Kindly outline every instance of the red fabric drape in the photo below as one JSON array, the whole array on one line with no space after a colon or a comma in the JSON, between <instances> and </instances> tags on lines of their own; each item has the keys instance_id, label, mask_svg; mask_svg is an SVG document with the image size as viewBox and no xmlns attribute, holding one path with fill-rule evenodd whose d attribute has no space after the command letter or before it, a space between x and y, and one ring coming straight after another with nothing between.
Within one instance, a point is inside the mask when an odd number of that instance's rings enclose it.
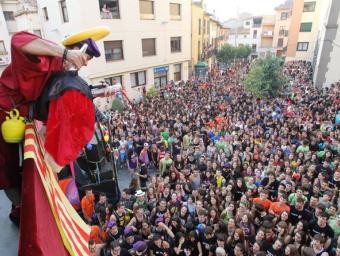
<instances>
[{"instance_id":1,"label":"red fabric drape","mask_svg":"<svg viewBox=\"0 0 340 256\"><path fill-rule=\"evenodd\" d=\"M18 255L21 256L67 256L69 255L63 244L63 242L59 232L55 221L43 186L33 159L24 160L23 178L22 195L20 232L19 251Z\"/></svg>"}]
</instances>

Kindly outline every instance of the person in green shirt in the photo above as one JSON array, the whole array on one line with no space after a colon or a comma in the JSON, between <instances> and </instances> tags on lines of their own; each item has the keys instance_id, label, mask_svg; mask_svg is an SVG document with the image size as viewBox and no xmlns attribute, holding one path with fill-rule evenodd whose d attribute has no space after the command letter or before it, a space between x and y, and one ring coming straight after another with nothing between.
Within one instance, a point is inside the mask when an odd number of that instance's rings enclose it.
<instances>
[{"instance_id":1,"label":"person in green shirt","mask_svg":"<svg viewBox=\"0 0 340 256\"><path fill-rule=\"evenodd\" d=\"M170 152L166 152L164 158L161 159L159 165L159 170L160 174L164 177L170 174L170 168L173 163L173 161L170 157Z\"/></svg>"},{"instance_id":2,"label":"person in green shirt","mask_svg":"<svg viewBox=\"0 0 340 256\"><path fill-rule=\"evenodd\" d=\"M335 237L336 236L339 236L340 234L340 215L339 213L335 219L330 219L328 222L329 226L331 227L334 232Z\"/></svg>"},{"instance_id":3,"label":"person in green shirt","mask_svg":"<svg viewBox=\"0 0 340 256\"><path fill-rule=\"evenodd\" d=\"M296 152L299 153L301 152L305 154L306 153L310 151L309 146L309 142L306 140L304 140L302 145L301 145L297 148Z\"/></svg>"},{"instance_id":4,"label":"person in green shirt","mask_svg":"<svg viewBox=\"0 0 340 256\"><path fill-rule=\"evenodd\" d=\"M307 197L303 195L303 191L301 187L299 187L297 188L295 193L291 193L288 198L288 201L290 205L295 205L295 203L297 199L298 198L302 198L306 204L307 200L308 201Z\"/></svg>"},{"instance_id":5,"label":"person in green shirt","mask_svg":"<svg viewBox=\"0 0 340 256\"><path fill-rule=\"evenodd\" d=\"M164 140L166 148L169 149L169 141L170 135L169 130L170 129L166 128L165 129L161 134Z\"/></svg>"},{"instance_id":6,"label":"person in green shirt","mask_svg":"<svg viewBox=\"0 0 340 256\"><path fill-rule=\"evenodd\" d=\"M162 137L163 137L165 141L169 141L168 140L170 136L168 128L164 128L166 129L162 132Z\"/></svg>"}]
</instances>

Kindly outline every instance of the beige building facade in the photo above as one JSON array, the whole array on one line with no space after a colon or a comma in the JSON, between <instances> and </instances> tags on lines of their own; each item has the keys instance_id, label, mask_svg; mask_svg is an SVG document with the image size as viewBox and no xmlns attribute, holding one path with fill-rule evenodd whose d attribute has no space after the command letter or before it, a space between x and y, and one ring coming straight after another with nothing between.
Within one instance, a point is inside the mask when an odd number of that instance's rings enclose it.
<instances>
[{"instance_id":1,"label":"beige building facade","mask_svg":"<svg viewBox=\"0 0 340 256\"><path fill-rule=\"evenodd\" d=\"M288 43L289 30L291 23L291 16L293 4L293 0L290 0L275 8L275 24L273 42L273 46L276 50L276 56L278 57L282 57L286 56L286 54Z\"/></svg>"},{"instance_id":2,"label":"beige building facade","mask_svg":"<svg viewBox=\"0 0 340 256\"><path fill-rule=\"evenodd\" d=\"M322 11L324 7L325 1L323 0L316 0L312 1L302 0L295 0L292 10L291 25L290 25L286 58L286 61L295 60L300 60L313 61L314 55L319 29L319 22L322 15Z\"/></svg>"},{"instance_id":3,"label":"beige building facade","mask_svg":"<svg viewBox=\"0 0 340 256\"><path fill-rule=\"evenodd\" d=\"M264 57L269 55L273 55L275 54L275 50L273 47L274 32L275 24L275 16L273 15L266 15L262 16L260 40L260 44L257 50L259 57Z\"/></svg>"},{"instance_id":4,"label":"beige building facade","mask_svg":"<svg viewBox=\"0 0 340 256\"><path fill-rule=\"evenodd\" d=\"M46 38L59 42L66 36L90 27L106 25L111 29L111 34L103 40L98 42L98 46L102 54L100 58L93 59L87 67L82 69L81 75L91 83L96 84L104 80L111 83L115 80L122 84L131 98L137 98L141 95L144 87L147 91L150 87L163 88L171 80L175 82L188 79L189 66L191 51L191 40L190 36L191 28L191 18L190 14L191 0L164 0L160 1L144 0L135 1L117 0L100 0L90 1L85 4L83 0L68 0L64 1L54 0L38 0L39 10L43 26L43 32Z\"/></svg>"},{"instance_id":5,"label":"beige building facade","mask_svg":"<svg viewBox=\"0 0 340 256\"><path fill-rule=\"evenodd\" d=\"M202 1L193 1L191 11L191 57L190 74L194 76L194 69L196 64L200 62L206 62L207 68L211 69L215 67L217 63L216 56L217 51L227 42L228 36L228 30L222 26L222 24L211 14L205 11L205 2L201 0Z\"/></svg>"},{"instance_id":6,"label":"beige building facade","mask_svg":"<svg viewBox=\"0 0 340 256\"><path fill-rule=\"evenodd\" d=\"M201 60L202 56L204 40L203 39L203 29L204 11L203 6L198 2L193 2L191 6L191 73L193 76L194 65L198 63Z\"/></svg>"}]
</instances>

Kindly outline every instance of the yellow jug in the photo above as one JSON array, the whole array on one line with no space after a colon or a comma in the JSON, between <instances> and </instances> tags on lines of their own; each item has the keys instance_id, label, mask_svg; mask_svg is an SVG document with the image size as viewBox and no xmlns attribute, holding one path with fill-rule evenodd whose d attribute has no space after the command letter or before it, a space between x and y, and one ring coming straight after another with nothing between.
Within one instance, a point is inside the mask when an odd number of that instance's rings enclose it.
<instances>
[{"instance_id":1,"label":"yellow jug","mask_svg":"<svg viewBox=\"0 0 340 256\"><path fill-rule=\"evenodd\" d=\"M20 112L16 109L12 109L9 113L8 111L9 116L6 117L6 121L3 122L1 126L1 131L5 142L10 143L19 143L23 140L25 131L25 125L24 118L20 116Z\"/></svg>"}]
</instances>

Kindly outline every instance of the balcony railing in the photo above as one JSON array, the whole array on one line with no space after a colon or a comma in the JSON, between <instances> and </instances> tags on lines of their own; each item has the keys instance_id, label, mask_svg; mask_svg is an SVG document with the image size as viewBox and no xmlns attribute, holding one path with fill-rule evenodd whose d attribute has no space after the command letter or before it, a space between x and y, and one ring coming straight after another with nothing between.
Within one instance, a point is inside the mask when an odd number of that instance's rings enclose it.
<instances>
[{"instance_id":1,"label":"balcony railing","mask_svg":"<svg viewBox=\"0 0 340 256\"><path fill-rule=\"evenodd\" d=\"M36 5L24 3L25 4L20 5L14 14L15 17L19 16L23 14L36 13L38 13L38 7Z\"/></svg>"},{"instance_id":2,"label":"balcony railing","mask_svg":"<svg viewBox=\"0 0 340 256\"><path fill-rule=\"evenodd\" d=\"M204 59L208 59L217 54L217 48L216 48L210 47L212 48L206 48L203 53Z\"/></svg>"},{"instance_id":3,"label":"balcony railing","mask_svg":"<svg viewBox=\"0 0 340 256\"><path fill-rule=\"evenodd\" d=\"M274 34L273 31L264 31L263 33L262 31L262 36L265 37L273 37Z\"/></svg>"}]
</instances>

